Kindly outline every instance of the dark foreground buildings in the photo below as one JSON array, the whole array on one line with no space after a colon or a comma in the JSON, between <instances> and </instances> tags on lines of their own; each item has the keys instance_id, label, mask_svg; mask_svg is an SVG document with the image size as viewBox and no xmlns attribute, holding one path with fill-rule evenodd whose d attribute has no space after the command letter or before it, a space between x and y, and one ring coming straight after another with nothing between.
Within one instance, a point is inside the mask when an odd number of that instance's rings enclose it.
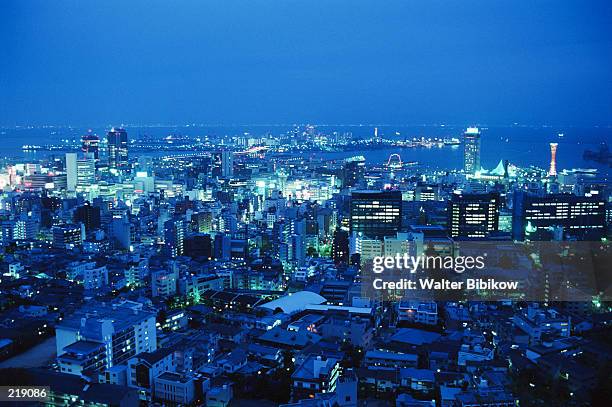
<instances>
[{"instance_id":1,"label":"dark foreground buildings","mask_svg":"<svg viewBox=\"0 0 612 407\"><path fill-rule=\"evenodd\" d=\"M606 210L605 203L602 199L594 197L578 196L570 194L552 194L540 196L523 192L515 193L512 231L514 240L522 240L526 239L533 240L563 240L564 236L580 240L600 240L606 233Z\"/></svg>"},{"instance_id":2,"label":"dark foreground buildings","mask_svg":"<svg viewBox=\"0 0 612 407\"><path fill-rule=\"evenodd\" d=\"M351 193L350 206L350 233L360 233L367 237L374 238L382 238L386 236L394 236L400 229L401 225L402 195L400 191L356 191Z\"/></svg>"}]
</instances>

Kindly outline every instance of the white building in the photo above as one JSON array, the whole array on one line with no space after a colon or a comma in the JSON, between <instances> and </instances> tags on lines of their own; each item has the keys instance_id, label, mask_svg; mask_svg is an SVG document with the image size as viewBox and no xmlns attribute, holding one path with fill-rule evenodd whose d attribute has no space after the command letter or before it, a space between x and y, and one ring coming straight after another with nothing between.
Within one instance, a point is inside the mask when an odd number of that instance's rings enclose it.
<instances>
[{"instance_id":1,"label":"white building","mask_svg":"<svg viewBox=\"0 0 612 407\"><path fill-rule=\"evenodd\" d=\"M59 365L62 372L81 375L83 371L96 371L114 366L125 362L132 357L143 352L151 352L157 349L156 326L156 313L143 308L143 304L127 301L117 304L90 303L61 322L56 328L56 345Z\"/></svg>"},{"instance_id":2,"label":"white building","mask_svg":"<svg viewBox=\"0 0 612 407\"><path fill-rule=\"evenodd\" d=\"M193 378L175 373L171 372L165 372L158 376L154 381L154 399L167 401L172 403L176 403L184 405L190 405L193 401L195 397L195 386Z\"/></svg>"},{"instance_id":3,"label":"white building","mask_svg":"<svg viewBox=\"0 0 612 407\"><path fill-rule=\"evenodd\" d=\"M95 184L95 173L96 169L95 164L95 160L92 158L83 158L77 160L76 166L77 176L77 181L76 186L78 190L87 191L89 187Z\"/></svg>"},{"instance_id":4,"label":"white building","mask_svg":"<svg viewBox=\"0 0 612 407\"><path fill-rule=\"evenodd\" d=\"M107 287L109 282L108 275L108 271L106 267L107 266L95 267L95 263L89 263L90 265L93 264L93 267L86 267L83 272L83 285L86 290L94 290L102 288Z\"/></svg>"},{"instance_id":5,"label":"white building","mask_svg":"<svg viewBox=\"0 0 612 407\"><path fill-rule=\"evenodd\" d=\"M398 303L398 322L418 323L428 325L436 325L438 320L437 304L433 301L427 302L423 302L412 300L403 300Z\"/></svg>"},{"instance_id":6,"label":"white building","mask_svg":"<svg viewBox=\"0 0 612 407\"><path fill-rule=\"evenodd\" d=\"M155 297L159 296L164 297L168 297L176 294L177 290L177 272L173 271L160 270L151 273L152 281L151 279L152 296Z\"/></svg>"},{"instance_id":7,"label":"white building","mask_svg":"<svg viewBox=\"0 0 612 407\"><path fill-rule=\"evenodd\" d=\"M67 178L67 189L70 193L76 191L77 181L77 153L66 153L65 158L65 166Z\"/></svg>"}]
</instances>

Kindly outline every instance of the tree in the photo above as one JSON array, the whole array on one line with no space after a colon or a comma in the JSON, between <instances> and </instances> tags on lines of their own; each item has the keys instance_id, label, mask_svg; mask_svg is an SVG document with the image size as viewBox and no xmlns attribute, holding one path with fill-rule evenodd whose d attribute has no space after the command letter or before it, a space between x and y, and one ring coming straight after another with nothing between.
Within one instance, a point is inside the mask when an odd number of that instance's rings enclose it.
<instances>
[{"instance_id":1,"label":"tree","mask_svg":"<svg viewBox=\"0 0 612 407\"><path fill-rule=\"evenodd\" d=\"M312 246L309 246L307 249L307 255L310 257L318 257L318 252L316 248Z\"/></svg>"},{"instance_id":2,"label":"tree","mask_svg":"<svg viewBox=\"0 0 612 407\"><path fill-rule=\"evenodd\" d=\"M167 317L167 313L165 309L161 308L157 314L156 321L161 324L163 324L165 321Z\"/></svg>"}]
</instances>

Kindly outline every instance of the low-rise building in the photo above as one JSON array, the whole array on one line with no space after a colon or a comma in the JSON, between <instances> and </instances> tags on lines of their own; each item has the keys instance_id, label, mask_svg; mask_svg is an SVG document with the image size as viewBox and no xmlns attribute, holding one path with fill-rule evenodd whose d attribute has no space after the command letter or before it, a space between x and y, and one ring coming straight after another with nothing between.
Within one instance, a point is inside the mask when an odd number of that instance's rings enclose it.
<instances>
[{"instance_id":1,"label":"low-rise building","mask_svg":"<svg viewBox=\"0 0 612 407\"><path fill-rule=\"evenodd\" d=\"M312 398L318 393L327 393L335 391L340 371L340 365L338 359L311 356L306 359L294 372L291 377L292 379L292 399L296 400L308 398Z\"/></svg>"}]
</instances>

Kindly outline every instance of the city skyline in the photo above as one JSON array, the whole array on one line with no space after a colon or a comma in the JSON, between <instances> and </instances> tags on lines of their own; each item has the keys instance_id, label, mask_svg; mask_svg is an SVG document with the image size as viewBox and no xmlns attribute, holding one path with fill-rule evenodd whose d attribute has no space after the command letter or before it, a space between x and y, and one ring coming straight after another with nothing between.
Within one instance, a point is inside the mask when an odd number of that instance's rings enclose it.
<instances>
[{"instance_id":1,"label":"city skyline","mask_svg":"<svg viewBox=\"0 0 612 407\"><path fill-rule=\"evenodd\" d=\"M0 403L32 405L242 407L428 407L609 406L612 391L612 1L421 0L183 0L176 2L157 0L0 0L0 37L4 44L0 75Z\"/></svg>"}]
</instances>

